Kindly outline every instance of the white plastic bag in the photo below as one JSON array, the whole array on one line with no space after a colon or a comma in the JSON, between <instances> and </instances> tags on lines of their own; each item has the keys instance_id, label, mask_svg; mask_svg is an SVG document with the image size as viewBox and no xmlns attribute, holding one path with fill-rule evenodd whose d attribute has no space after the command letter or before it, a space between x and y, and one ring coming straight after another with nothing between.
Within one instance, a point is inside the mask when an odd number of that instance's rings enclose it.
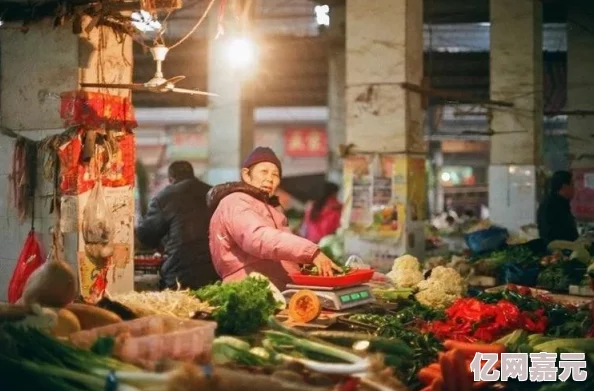
<instances>
[{"instance_id":1,"label":"white plastic bag","mask_svg":"<svg viewBox=\"0 0 594 391\"><path fill-rule=\"evenodd\" d=\"M100 179L98 179L90 194L83 213L82 230L86 253L92 258L99 259L103 259L107 258L113 254L113 249L111 245L114 231L114 226L113 217L105 199Z\"/></svg>"}]
</instances>

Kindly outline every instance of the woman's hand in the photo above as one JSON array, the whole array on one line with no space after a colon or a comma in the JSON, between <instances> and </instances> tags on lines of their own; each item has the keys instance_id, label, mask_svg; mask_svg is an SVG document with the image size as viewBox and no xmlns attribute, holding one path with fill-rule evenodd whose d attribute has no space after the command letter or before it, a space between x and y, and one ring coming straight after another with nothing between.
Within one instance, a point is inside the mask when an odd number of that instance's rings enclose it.
<instances>
[{"instance_id":1,"label":"woman's hand","mask_svg":"<svg viewBox=\"0 0 594 391\"><path fill-rule=\"evenodd\" d=\"M334 276L334 271L338 271L338 272L342 271L340 267L335 264L330 258L325 255L320 251L316 257L314 258L313 263L317 268L320 276Z\"/></svg>"}]
</instances>

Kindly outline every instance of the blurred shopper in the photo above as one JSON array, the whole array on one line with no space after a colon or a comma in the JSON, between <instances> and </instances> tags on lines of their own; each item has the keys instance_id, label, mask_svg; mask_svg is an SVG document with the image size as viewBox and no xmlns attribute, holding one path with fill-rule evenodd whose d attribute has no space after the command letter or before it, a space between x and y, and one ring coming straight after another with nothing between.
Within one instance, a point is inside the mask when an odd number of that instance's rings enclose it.
<instances>
[{"instance_id":1,"label":"blurred shopper","mask_svg":"<svg viewBox=\"0 0 594 391\"><path fill-rule=\"evenodd\" d=\"M339 187L335 184L330 182L326 182L319 197L307 205L306 209L301 234L307 239L317 244L324 236L333 235L340 226L342 206L338 199Z\"/></svg>"},{"instance_id":2,"label":"blurred shopper","mask_svg":"<svg viewBox=\"0 0 594 391\"><path fill-rule=\"evenodd\" d=\"M155 196L150 203L146 215L136 229L136 238L147 247L156 248L163 242L166 259L160 268L161 284L161 289L169 288L176 289L178 282L183 289L197 289L218 280L218 276L212 264L208 241L209 223L211 214L206 205L206 196L211 187L195 177L192 165L186 161L176 161L169 166L168 171L169 185Z\"/></svg>"},{"instance_id":3,"label":"blurred shopper","mask_svg":"<svg viewBox=\"0 0 594 391\"><path fill-rule=\"evenodd\" d=\"M552 176L550 182L550 192L538 208L537 217L538 229L540 238L545 246L554 240L576 241L579 237L576 221L571 211L570 202L574 195L574 188L572 174L567 171L557 171Z\"/></svg>"}]
</instances>

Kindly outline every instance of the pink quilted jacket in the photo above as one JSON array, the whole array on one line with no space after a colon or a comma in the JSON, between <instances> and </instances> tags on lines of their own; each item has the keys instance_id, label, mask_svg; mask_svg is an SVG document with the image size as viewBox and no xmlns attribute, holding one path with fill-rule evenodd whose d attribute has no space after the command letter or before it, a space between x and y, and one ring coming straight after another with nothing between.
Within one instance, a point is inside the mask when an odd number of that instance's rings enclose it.
<instances>
[{"instance_id":1,"label":"pink quilted jacket","mask_svg":"<svg viewBox=\"0 0 594 391\"><path fill-rule=\"evenodd\" d=\"M319 251L317 245L290 232L286 216L275 207L274 200L254 187L241 183L229 183L213 187L207 198L208 205L214 212L210 223L209 242L212 259L215 269L224 282L243 280L252 272L257 272L267 276L274 285L282 291L290 281L288 274L299 270L298 264L310 264Z\"/></svg>"}]
</instances>

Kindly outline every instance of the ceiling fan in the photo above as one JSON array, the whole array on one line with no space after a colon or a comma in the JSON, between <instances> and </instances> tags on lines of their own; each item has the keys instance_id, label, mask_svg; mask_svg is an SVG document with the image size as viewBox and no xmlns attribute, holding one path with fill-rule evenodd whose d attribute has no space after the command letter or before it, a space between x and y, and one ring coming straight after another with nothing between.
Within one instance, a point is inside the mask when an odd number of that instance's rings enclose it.
<instances>
[{"instance_id":1,"label":"ceiling fan","mask_svg":"<svg viewBox=\"0 0 594 391\"><path fill-rule=\"evenodd\" d=\"M194 95L219 96L217 94L209 93L204 91L192 89L187 89L175 87L176 83L186 78L183 76L176 76L165 80L162 70L162 64L169 50L170 49L163 45L156 45L150 49L151 53L156 64L156 71L154 77L145 83L120 84L98 83L80 83L81 87L100 88L130 89L140 91L146 91L160 93L170 92Z\"/></svg>"}]
</instances>

